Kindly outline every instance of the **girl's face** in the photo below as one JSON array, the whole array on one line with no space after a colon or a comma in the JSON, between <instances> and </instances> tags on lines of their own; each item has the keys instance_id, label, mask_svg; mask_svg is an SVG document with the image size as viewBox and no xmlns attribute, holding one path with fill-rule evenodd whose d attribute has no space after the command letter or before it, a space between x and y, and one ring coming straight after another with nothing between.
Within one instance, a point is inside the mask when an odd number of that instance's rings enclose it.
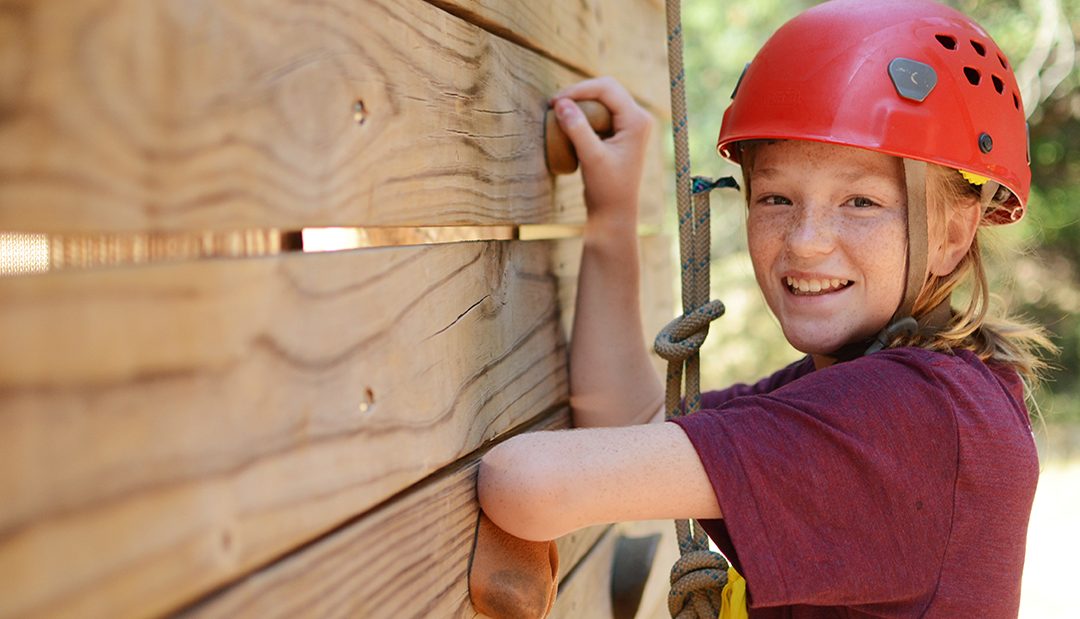
<instances>
[{"instance_id":1,"label":"girl's face","mask_svg":"<svg viewBox=\"0 0 1080 619\"><path fill-rule=\"evenodd\" d=\"M902 299L906 265L906 192L901 159L857 148L794 140L773 142L755 147L751 172L748 223L748 245L757 280L788 341L799 351L821 357L852 341L872 337L885 326Z\"/></svg>"}]
</instances>

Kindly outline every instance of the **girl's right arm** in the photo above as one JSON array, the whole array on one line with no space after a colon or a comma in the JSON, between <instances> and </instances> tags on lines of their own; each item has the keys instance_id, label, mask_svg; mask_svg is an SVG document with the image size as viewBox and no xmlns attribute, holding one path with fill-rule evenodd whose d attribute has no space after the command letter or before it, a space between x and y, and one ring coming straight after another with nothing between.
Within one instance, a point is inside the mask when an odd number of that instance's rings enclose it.
<instances>
[{"instance_id":1,"label":"girl's right arm","mask_svg":"<svg viewBox=\"0 0 1080 619\"><path fill-rule=\"evenodd\" d=\"M718 518L722 516L706 473L691 442L681 428L671 423L644 424L662 418L663 388L645 345L640 312L637 231L638 188L652 119L614 79L602 78L583 82L565 89L553 101L560 123L574 144L582 167L588 211L570 351L571 403L575 425L591 429L524 433L495 446L482 458L478 479L478 496L481 506L495 524L515 536L535 540L549 540L588 525L626 520L673 518ZM598 138L569 99L597 99L612 110L615 134L606 140Z\"/></svg>"},{"instance_id":2,"label":"girl's right arm","mask_svg":"<svg viewBox=\"0 0 1080 619\"><path fill-rule=\"evenodd\" d=\"M609 77L580 82L561 91L553 100L558 121L573 143L581 163L588 214L585 228L570 352L570 401L576 427L590 427L631 425L662 419L663 385L649 358L642 326L639 297L640 285L637 230L638 194L646 149L653 121L624 88ZM614 135L602 141L588 125L582 113L566 99L597 99L612 111Z\"/></svg>"}]
</instances>

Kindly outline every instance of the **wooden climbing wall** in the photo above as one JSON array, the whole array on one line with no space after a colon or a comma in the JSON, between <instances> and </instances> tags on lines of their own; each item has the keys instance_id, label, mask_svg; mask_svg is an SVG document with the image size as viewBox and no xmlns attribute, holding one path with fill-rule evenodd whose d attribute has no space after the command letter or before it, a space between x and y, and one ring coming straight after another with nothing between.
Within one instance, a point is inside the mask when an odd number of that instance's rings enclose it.
<instances>
[{"instance_id":1,"label":"wooden climbing wall","mask_svg":"<svg viewBox=\"0 0 1080 619\"><path fill-rule=\"evenodd\" d=\"M660 119L668 114L661 0L10 0L0 3L0 240L33 237L49 247L46 266L0 277L0 617L474 617L465 579L476 519L475 474L479 456L509 433L567 426L567 339L573 304L580 239L477 241L305 253L289 242L307 228L576 224L585 218L579 175L554 179L545 170L540 126L547 96L586 76L614 74ZM563 568L555 617L608 617L611 559L619 536L663 532L664 539L638 617L663 617L667 569L675 553L668 522L585 529L559 541ZM672 314L670 239L650 232L642 237L644 316L653 334ZM642 191L642 223L655 233L666 196L661 136L656 134Z\"/></svg>"}]
</instances>

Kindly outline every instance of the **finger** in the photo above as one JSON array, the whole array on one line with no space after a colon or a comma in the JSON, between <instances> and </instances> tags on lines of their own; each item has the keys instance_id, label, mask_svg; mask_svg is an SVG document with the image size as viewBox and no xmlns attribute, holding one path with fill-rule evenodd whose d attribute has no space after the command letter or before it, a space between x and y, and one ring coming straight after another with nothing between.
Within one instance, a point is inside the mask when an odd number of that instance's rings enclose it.
<instances>
[{"instance_id":1,"label":"finger","mask_svg":"<svg viewBox=\"0 0 1080 619\"><path fill-rule=\"evenodd\" d=\"M578 106L569 98L560 98L554 101L554 107L557 121L572 143L580 159L587 160L599 154L602 147L602 141L589 124L584 114Z\"/></svg>"},{"instance_id":2,"label":"finger","mask_svg":"<svg viewBox=\"0 0 1080 619\"><path fill-rule=\"evenodd\" d=\"M609 108L613 113L637 106L633 98L625 88L613 78L606 77L585 80L569 86L557 93L554 98L568 97L577 100L594 99L599 101Z\"/></svg>"},{"instance_id":3,"label":"finger","mask_svg":"<svg viewBox=\"0 0 1080 619\"><path fill-rule=\"evenodd\" d=\"M572 96L579 93L595 93L602 89L609 88L621 88L619 82L609 76L603 76L605 77L591 78L579 81L562 88L555 96L557 97L568 96Z\"/></svg>"},{"instance_id":4,"label":"finger","mask_svg":"<svg viewBox=\"0 0 1080 619\"><path fill-rule=\"evenodd\" d=\"M556 98L567 97L577 100L593 99L599 101L611 111L613 116L613 121L616 131L625 127L637 126L641 117L644 113L630 94L621 84L611 77L602 77L585 80L567 87L560 91Z\"/></svg>"}]
</instances>

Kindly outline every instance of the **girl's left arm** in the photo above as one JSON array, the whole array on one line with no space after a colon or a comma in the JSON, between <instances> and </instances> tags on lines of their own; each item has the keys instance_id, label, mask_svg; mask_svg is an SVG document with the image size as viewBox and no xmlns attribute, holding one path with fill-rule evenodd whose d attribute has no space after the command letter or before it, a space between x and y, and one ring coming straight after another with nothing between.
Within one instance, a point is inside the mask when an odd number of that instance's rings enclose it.
<instances>
[{"instance_id":1,"label":"girl's left arm","mask_svg":"<svg viewBox=\"0 0 1080 619\"><path fill-rule=\"evenodd\" d=\"M692 444L682 429L673 422L644 425L528 433L513 438L493 448L481 461L478 490L481 507L496 525L515 536L536 541L549 540L590 525L620 521L682 518L713 519L723 517L708 477Z\"/></svg>"}]
</instances>

